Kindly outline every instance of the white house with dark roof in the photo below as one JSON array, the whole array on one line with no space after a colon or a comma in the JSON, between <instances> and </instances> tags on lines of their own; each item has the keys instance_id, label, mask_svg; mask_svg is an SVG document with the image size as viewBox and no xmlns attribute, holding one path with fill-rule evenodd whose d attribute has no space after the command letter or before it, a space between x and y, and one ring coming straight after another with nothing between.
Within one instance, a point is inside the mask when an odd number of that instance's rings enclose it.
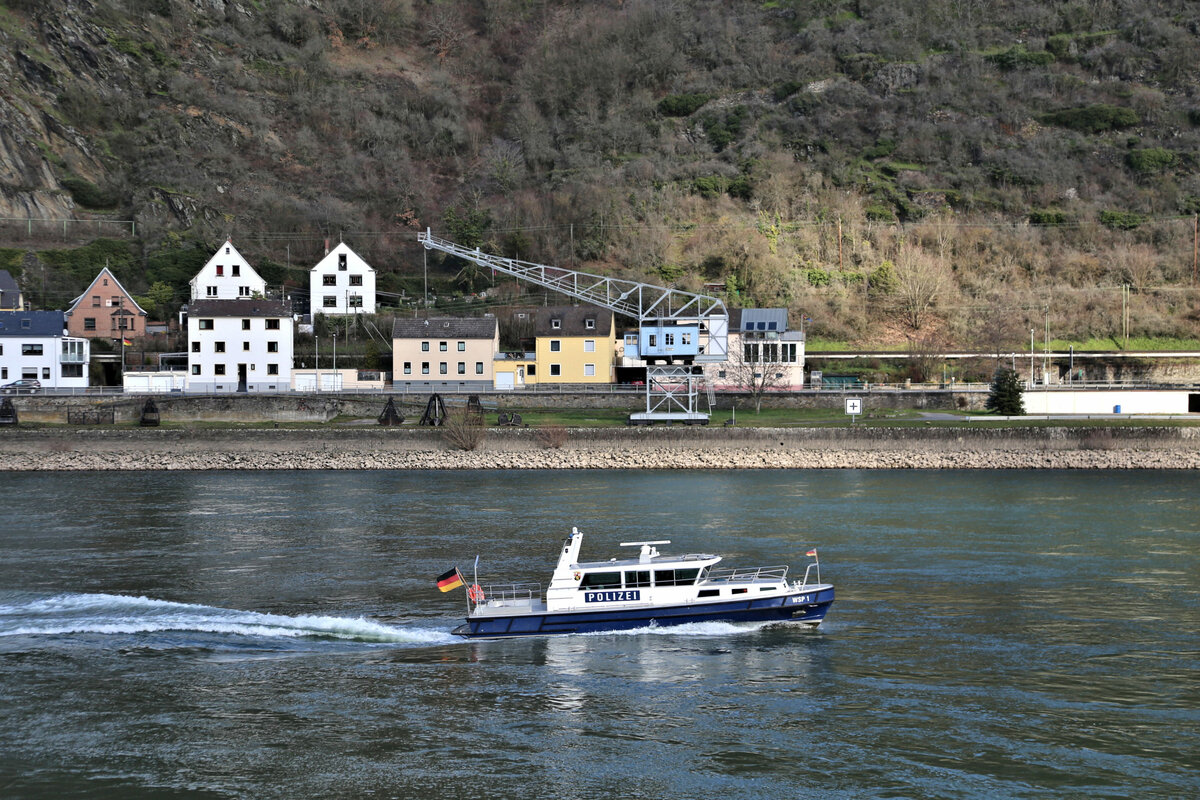
<instances>
[{"instance_id":1,"label":"white house with dark roof","mask_svg":"<svg viewBox=\"0 0 1200 800\"><path fill-rule=\"evenodd\" d=\"M310 272L310 312L314 319L317 314L335 315L374 314L376 310L376 271L345 243L340 243L323 257Z\"/></svg>"},{"instance_id":2,"label":"white house with dark roof","mask_svg":"<svg viewBox=\"0 0 1200 800\"><path fill-rule=\"evenodd\" d=\"M434 317L423 319L396 319L393 328L393 386L398 389L491 389L494 378L493 363L499 351L499 329L495 316L474 318Z\"/></svg>"},{"instance_id":3,"label":"white house with dark roof","mask_svg":"<svg viewBox=\"0 0 1200 800\"><path fill-rule=\"evenodd\" d=\"M236 300L197 300L190 304L188 316L188 390L196 392L280 392L290 390L293 361L293 319L289 302L255 298Z\"/></svg>"},{"instance_id":4,"label":"white house with dark roof","mask_svg":"<svg viewBox=\"0 0 1200 800\"><path fill-rule=\"evenodd\" d=\"M739 383L749 379L744 373L751 370L756 381L763 381L760 370L770 370L774 373L766 379L768 387L777 390L799 389L804 387L805 339L803 331L790 329L787 308L768 308L764 309L731 309L728 339L729 361L719 364L706 364L704 368L706 377L716 388L739 388Z\"/></svg>"},{"instance_id":5,"label":"white house with dark roof","mask_svg":"<svg viewBox=\"0 0 1200 800\"><path fill-rule=\"evenodd\" d=\"M88 340L67 335L64 311L0 311L0 386L20 380L37 380L41 389L83 389L87 388L90 356L90 344Z\"/></svg>"},{"instance_id":6,"label":"white house with dark roof","mask_svg":"<svg viewBox=\"0 0 1200 800\"><path fill-rule=\"evenodd\" d=\"M266 296L266 283L228 239L191 281L191 300L231 300L252 298L256 295Z\"/></svg>"},{"instance_id":7,"label":"white house with dark roof","mask_svg":"<svg viewBox=\"0 0 1200 800\"><path fill-rule=\"evenodd\" d=\"M19 286L8 270L0 270L0 310L22 310L24 306L24 299Z\"/></svg>"}]
</instances>

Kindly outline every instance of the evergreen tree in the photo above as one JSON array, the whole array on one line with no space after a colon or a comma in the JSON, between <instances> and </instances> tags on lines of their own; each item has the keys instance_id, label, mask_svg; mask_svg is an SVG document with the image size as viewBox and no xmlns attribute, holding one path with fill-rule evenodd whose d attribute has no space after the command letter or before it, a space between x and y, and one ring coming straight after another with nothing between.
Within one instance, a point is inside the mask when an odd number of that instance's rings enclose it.
<instances>
[{"instance_id":1,"label":"evergreen tree","mask_svg":"<svg viewBox=\"0 0 1200 800\"><path fill-rule=\"evenodd\" d=\"M990 411L1009 416L1021 415L1025 414L1022 396L1022 387L1016 372L1011 368L1000 367L995 372L986 403L986 408Z\"/></svg>"}]
</instances>

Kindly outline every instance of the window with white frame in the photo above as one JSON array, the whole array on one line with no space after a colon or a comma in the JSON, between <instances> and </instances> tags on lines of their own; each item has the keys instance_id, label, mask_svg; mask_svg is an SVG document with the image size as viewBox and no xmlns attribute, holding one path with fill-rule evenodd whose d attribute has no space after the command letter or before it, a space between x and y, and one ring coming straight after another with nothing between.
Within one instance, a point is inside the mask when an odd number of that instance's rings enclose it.
<instances>
[{"instance_id":1,"label":"window with white frame","mask_svg":"<svg viewBox=\"0 0 1200 800\"><path fill-rule=\"evenodd\" d=\"M457 362L457 372L460 376L466 374L466 362Z\"/></svg>"},{"instance_id":2,"label":"window with white frame","mask_svg":"<svg viewBox=\"0 0 1200 800\"><path fill-rule=\"evenodd\" d=\"M363 276L359 275L349 275L349 286L363 286Z\"/></svg>"},{"instance_id":3,"label":"window with white frame","mask_svg":"<svg viewBox=\"0 0 1200 800\"><path fill-rule=\"evenodd\" d=\"M280 319L265 319L265 328L268 330L280 330Z\"/></svg>"},{"instance_id":4,"label":"window with white frame","mask_svg":"<svg viewBox=\"0 0 1200 800\"><path fill-rule=\"evenodd\" d=\"M201 330L214 330L214 320L210 319L199 319L198 322L198 328Z\"/></svg>"},{"instance_id":5,"label":"window with white frame","mask_svg":"<svg viewBox=\"0 0 1200 800\"><path fill-rule=\"evenodd\" d=\"M549 345L550 352L561 352L561 340L550 340Z\"/></svg>"},{"instance_id":6,"label":"window with white frame","mask_svg":"<svg viewBox=\"0 0 1200 800\"><path fill-rule=\"evenodd\" d=\"M225 342L219 341L214 343L214 352L219 353L223 353L226 351Z\"/></svg>"},{"instance_id":7,"label":"window with white frame","mask_svg":"<svg viewBox=\"0 0 1200 800\"><path fill-rule=\"evenodd\" d=\"M595 376L595 364L584 364L584 377L591 377Z\"/></svg>"},{"instance_id":8,"label":"window with white frame","mask_svg":"<svg viewBox=\"0 0 1200 800\"><path fill-rule=\"evenodd\" d=\"M201 343L198 341L192 341L191 344L191 352L197 353L201 352Z\"/></svg>"},{"instance_id":9,"label":"window with white frame","mask_svg":"<svg viewBox=\"0 0 1200 800\"><path fill-rule=\"evenodd\" d=\"M214 371L214 375L225 375L225 364L215 364L213 369Z\"/></svg>"},{"instance_id":10,"label":"window with white frame","mask_svg":"<svg viewBox=\"0 0 1200 800\"><path fill-rule=\"evenodd\" d=\"M475 367L475 371L478 376L484 374L484 366L483 362L476 362Z\"/></svg>"},{"instance_id":11,"label":"window with white frame","mask_svg":"<svg viewBox=\"0 0 1200 800\"><path fill-rule=\"evenodd\" d=\"M550 377L556 377L561 376L561 364L550 364Z\"/></svg>"},{"instance_id":12,"label":"window with white frame","mask_svg":"<svg viewBox=\"0 0 1200 800\"><path fill-rule=\"evenodd\" d=\"M193 364L191 368L191 374L196 375L201 375L201 364Z\"/></svg>"},{"instance_id":13,"label":"window with white frame","mask_svg":"<svg viewBox=\"0 0 1200 800\"><path fill-rule=\"evenodd\" d=\"M206 286L206 295L209 297L216 297L218 293L218 288L215 286Z\"/></svg>"},{"instance_id":14,"label":"window with white frame","mask_svg":"<svg viewBox=\"0 0 1200 800\"><path fill-rule=\"evenodd\" d=\"M328 274L322 276L322 286L337 286L337 278L336 274Z\"/></svg>"},{"instance_id":15,"label":"window with white frame","mask_svg":"<svg viewBox=\"0 0 1200 800\"><path fill-rule=\"evenodd\" d=\"M584 340L584 352L595 352L595 340Z\"/></svg>"},{"instance_id":16,"label":"window with white frame","mask_svg":"<svg viewBox=\"0 0 1200 800\"><path fill-rule=\"evenodd\" d=\"M322 307L327 308L333 308L337 306L337 300L336 296L327 295L323 297Z\"/></svg>"},{"instance_id":17,"label":"window with white frame","mask_svg":"<svg viewBox=\"0 0 1200 800\"><path fill-rule=\"evenodd\" d=\"M411 362L405 361L407 362L403 362L403 374L411 374L412 370Z\"/></svg>"}]
</instances>

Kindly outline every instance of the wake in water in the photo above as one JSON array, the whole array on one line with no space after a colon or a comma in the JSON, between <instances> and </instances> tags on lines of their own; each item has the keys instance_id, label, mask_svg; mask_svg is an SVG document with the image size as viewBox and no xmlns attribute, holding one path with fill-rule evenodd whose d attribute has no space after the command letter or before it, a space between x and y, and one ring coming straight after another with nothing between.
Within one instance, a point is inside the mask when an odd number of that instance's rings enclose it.
<instances>
[{"instance_id":1,"label":"wake in water","mask_svg":"<svg viewBox=\"0 0 1200 800\"><path fill-rule=\"evenodd\" d=\"M397 628L362 618L357 619L325 616L288 616L241 611L137 597L105 594L66 594L45 598L0 604L0 637L27 636L55 636L85 634L141 634L165 632L189 632L274 639L332 639L366 643L428 645L459 641L444 631L419 628Z\"/></svg>"}]
</instances>

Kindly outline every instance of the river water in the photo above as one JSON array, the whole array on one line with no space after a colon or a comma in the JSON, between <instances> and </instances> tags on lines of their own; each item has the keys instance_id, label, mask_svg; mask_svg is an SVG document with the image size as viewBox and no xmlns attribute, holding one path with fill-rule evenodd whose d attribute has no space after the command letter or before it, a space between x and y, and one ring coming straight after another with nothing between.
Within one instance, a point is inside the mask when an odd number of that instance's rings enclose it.
<instances>
[{"instance_id":1,"label":"river water","mask_svg":"<svg viewBox=\"0 0 1200 800\"><path fill-rule=\"evenodd\" d=\"M504 798L915 797L1198 797L1200 788L1200 476L1190 473L786 471L620 472L365 472L0 474L0 796L126 798L477 797ZM464 592L438 593L432 579L456 563L469 573L479 553L481 580L546 580L572 524L584 530L583 558L619 556L622 540L671 539L664 551L715 552L737 567L789 563L798 577L808 548L819 548L823 579L835 583L839 596L821 629L717 624L616 634L468 643L447 634L463 614Z\"/></svg>"}]
</instances>

